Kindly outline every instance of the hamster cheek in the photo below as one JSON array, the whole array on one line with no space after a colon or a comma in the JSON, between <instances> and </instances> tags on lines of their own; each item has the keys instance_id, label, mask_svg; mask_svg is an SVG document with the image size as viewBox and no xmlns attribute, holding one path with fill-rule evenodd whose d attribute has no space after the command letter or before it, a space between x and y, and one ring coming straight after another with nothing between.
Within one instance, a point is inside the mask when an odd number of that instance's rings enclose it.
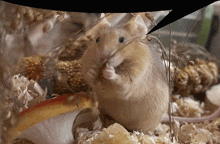
<instances>
[{"instance_id":1,"label":"hamster cheek","mask_svg":"<svg viewBox=\"0 0 220 144\"><path fill-rule=\"evenodd\" d=\"M108 65L107 63L106 66L103 70L103 77L106 79L114 80L116 76L115 69L113 67Z\"/></svg>"}]
</instances>

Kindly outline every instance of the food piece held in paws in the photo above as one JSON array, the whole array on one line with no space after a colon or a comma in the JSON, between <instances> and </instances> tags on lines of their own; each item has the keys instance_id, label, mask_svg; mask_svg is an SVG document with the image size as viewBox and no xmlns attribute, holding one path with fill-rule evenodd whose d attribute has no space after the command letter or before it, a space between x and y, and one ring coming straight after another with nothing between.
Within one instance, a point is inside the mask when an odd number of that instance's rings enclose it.
<instances>
[{"instance_id":1,"label":"food piece held in paws","mask_svg":"<svg viewBox=\"0 0 220 144\"><path fill-rule=\"evenodd\" d=\"M110 66L109 66L108 62L103 70L103 77L106 79L114 79L115 77L115 71L114 67Z\"/></svg>"},{"instance_id":2,"label":"food piece held in paws","mask_svg":"<svg viewBox=\"0 0 220 144\"><path fill-rule=\"evenodd\" d=\"M102 115L107 115L130 131L134 130L146 132L154 129L160 123L163 113L167 111L168 107L169 94L168 87L168 83L166 78L165 69L160 58L160 54L150 47L145 43L147 40L145 36L147 32L147 28L140 15L136 15L128 23L120 27L112 27L105 18L92 35L93 40L85 52L81 59L82 63L82 73L86 81L91 87L93 91L97 96L99 105L98 107ZM132 38L135 40L131 42ZM114 56L111 55L115 52ZM108 61L105 63L106 58ZM125 47L121 49L124 45Z\"/></svg>"}]
</instances>

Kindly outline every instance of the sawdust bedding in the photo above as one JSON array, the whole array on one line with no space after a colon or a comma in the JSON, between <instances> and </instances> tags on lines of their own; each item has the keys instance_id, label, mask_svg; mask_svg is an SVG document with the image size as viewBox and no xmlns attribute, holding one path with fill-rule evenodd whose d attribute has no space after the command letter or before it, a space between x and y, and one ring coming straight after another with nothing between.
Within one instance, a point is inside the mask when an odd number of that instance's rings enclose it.
<instances>
[{"instance_id":1,"label":"sawdust bedding","mask_svg":"<svg viewBox=\"0 0 220 144\"><path fill-rule=\"evenodd\" d=\"M85 129L80 133L79 143L86 144L88 143L93 144L105 143L108 144L118 144L122 143L131 144L185 144L220 144L220 117L219 117L211 121L206 121L203 123L180 123L177 121L172 122L172 135L170 132L170 127L169 123L164 124L160 123L154 132L152 132L146 135L140 132L135 131L130 133L120 124L116 123L100 131L96 131L90 132ZM200 104L196 101L189 98L187 100L179 99L180 103L174 103L171 105L175 105L176 111L173 113L177 115L178 111L186 116L191 115L197 116L201 115L201 113L205 114L204 110L202 109ZM188 109L188 111L185 110Z\"/></svg>"}]
</instances>

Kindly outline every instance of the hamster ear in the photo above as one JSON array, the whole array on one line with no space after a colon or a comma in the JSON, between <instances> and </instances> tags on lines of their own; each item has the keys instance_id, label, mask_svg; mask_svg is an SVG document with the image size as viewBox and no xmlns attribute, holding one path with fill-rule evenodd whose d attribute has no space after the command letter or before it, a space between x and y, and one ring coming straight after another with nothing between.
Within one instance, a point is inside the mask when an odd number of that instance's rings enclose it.
<instances>
[{"instance_id":1,"label":"hamster ear","mask_svg":"<svg viewBox=\"0 0 220 144\"><path fill-rule=\"evenodd\" d=\"M102 18L102 19L98 25L106 25L110 26L111 25L106 18L104 13L102 13L100 18Z\"/></svg>"},{"instance_id":2,"label":"hamster ear","mask_svg":"<svg viewBox=\"0 0 220 144\"><path fill-rule=\"evenodd\" d=\"M133 34L139 34L143 33L143 36L141 36L141 39L145 38L148 31L148 30L144 21L140 15L137 15L133 17L125 26L126 29Z\"/></svg>"},{"instance_id":3,"label":"hamster ear","mask_svg":"<svg viewBox=\"0 0 220 144\"><path fill-rule=\"evenodd\" d=\"M102 19L99 23L94 26L93 28L86 32L86 35L93 35L93 33L99 31L101 27L110 27L111 26L107 19L106 18L104 13L102 13L100 18Z\"/></svg>"}]
</instances>

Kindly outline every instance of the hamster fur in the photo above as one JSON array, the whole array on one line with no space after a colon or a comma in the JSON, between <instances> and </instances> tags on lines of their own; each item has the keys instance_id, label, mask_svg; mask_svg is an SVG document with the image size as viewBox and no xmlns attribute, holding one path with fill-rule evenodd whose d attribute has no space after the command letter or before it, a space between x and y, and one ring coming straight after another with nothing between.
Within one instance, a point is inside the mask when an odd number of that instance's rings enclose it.
<instances>
[{"instance_id":1,"label":"hamster fur","mask_svg":"<svg viewBox=\"0 0 220 144\"><path fill-rule=\"evenodd\" d=\"M165 69L159 54L158 55L154 49L151 49L143 42L141 37L132 42L123 49L115 54L115 56L109 59L108 63L101 69L104 60L109 57L112 52L116 50L128 40L141 33L147 33L147 29L142 18L138 15L131 19L126 25L119 27L112 27L105 19L93 34L93 40L85 52L81 59L82 67L82 73L86 81L91 87L97 98L99 104L98 108L103 115L107 115L126 128L131 131L135 130L145 132L154 130L161 121L163 113L167 112L169 98L168 83L166 78Z\"/></svg>"}]
</instances>

